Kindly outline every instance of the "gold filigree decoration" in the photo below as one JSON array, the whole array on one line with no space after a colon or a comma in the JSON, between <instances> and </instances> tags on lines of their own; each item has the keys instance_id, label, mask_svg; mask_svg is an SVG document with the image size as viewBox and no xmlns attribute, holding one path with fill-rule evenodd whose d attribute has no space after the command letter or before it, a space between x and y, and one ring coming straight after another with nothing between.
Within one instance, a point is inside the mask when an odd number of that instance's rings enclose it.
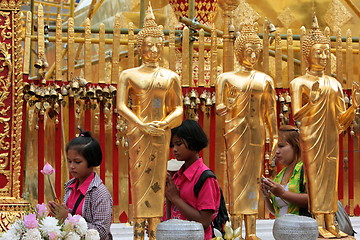
<instances>
[{"instance_id":1,"label":"gold filigree decoration","mask_svg":"<svg viewBox=\"0 0 360 240\"><path fill-rule=\"evenodd\" d=\"M325 22L326 22L333 32L340 28L349 21L352 17L352 15L342 3L338 0L332 0L326 13L324 17Z\"/></svg>"},{"instance_id":2,"label":"gold filigree decoration","mask_svg":"<svg viewBox=\"0 0 360 240\"><path fill-rule=\"evenodd\" d=\"M16 203L18 204L1 204L0 207L0 231L5 231L16 221L24 216L27 210L28 211L30 207L30 205L29 204L23 201L21 202Z\"/></svg>"},{"instance_id":3,"label":"gold filigree decoration","mask_svg":"<svg viewBox=\"0 0 360 240\"><path fill-rule=\"evenodd\" d=\"M243 22L246 24L250 23L251 24L255 22L259 19L260 19L260 15L244 0L241 0L238 7L234 12L234 23L239 23Z\"/></svg>"},{"instance_id":4,"label":"gold filigree decoration","mask_svg":"<svg viewBox=\"0 0 360 240\"><path fill-rule=\"evenodd\" d=\"M294 17L293 13L289 7L285 8L284 10L277 18L283 25L285 28L289 28L291 24L295 21L295 17Z\"/></svg>"},{"instance_id":5,"label":"gold filigree decoration","mask_svg":"<svg viewBox=\"0 0 360 240\"><path fill-rule=\"evenodd\" d=\"M1 10L0 15L3 19L0 18L1 21L0 22L1 37L4 38L1 40L10 39L12 37L11 28L11 24L9 14L10 16L10 12L6 12L2 11Z\"/></svg>"},{"instance_id":6,"label":"gold filigree decoration","mask_svg":"<svg viewBox=\"0 0 360 240\"><path fill-rule=\"evenodd\" d=\"M14 17L14 52L14 71L13 84L14 88L13 95L14 96L12 106L18 106L14 109L12 114L13 118L12 123L12 130L11 134L12 138L11 147L11 156L13 167L13 177L12 182L13 186L12 193L12 197L20 198L20 182L21 164L20 160L21 156L21 143L22 139L21 136L23 119L22 121L23 113L23 81L22 66L23 58L22 60L21 31L21 12L17 11Z\"/></svg>"},{"instance_id":7,"label":"gold filigree decoration","mask_svg":"<svg viewBox=\"0 0 360 240\"><path fill-rule=\"evenodd\" d=\"M2 0L0 4L0 9L9 9L13 10L20 9L21 5L22 5L22 1L20 0Z\"/></svg>"},{"instance_id":8,"label":"gold filigree decoration","mask_svg":"<svg viewBox=\"0 0 360 240\"><path fill-rule=\"evenodd\" d=\"M1 94L0 95L0 124L2 127L2 131L0 134L0 150L5 152L0 152L0 169L6 169L9 165L9 156L10 142L6 139L9 139L10 133L10 125L9 123L11 119L9 115L10 106L6 106L5 103L8 98L10 94L11 80L12 67L11 56L7 46L3 41L0 45L0 72L8 71L5 76L5 74L0 77ZM0 27L0 30L4 31L4 27Z\"/></svg>"}]
</instances>

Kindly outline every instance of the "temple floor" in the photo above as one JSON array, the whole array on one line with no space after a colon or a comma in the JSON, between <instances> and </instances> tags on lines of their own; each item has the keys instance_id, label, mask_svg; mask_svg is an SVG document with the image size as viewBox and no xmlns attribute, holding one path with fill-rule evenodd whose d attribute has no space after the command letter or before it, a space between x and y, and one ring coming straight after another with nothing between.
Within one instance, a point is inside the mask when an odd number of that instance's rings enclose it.
<instances>
[{"instance_id":1,"label":"temple floor","mask_svg":"<svg viewBox=\"0 0 360 240\"><path fill-rule=\"evenodd\" d=\"M114 223L111 227L111 231L113 235L114 240L132 240L133 238L133 231L132 227L127 224L118 223ZM274 240L274 238L272 234L272 231L274 220L257 220L257 235L263 240ZM355 235L356 239L360 239L360 217L350 217L352 224L354 229L358 234Z\"/></svg>"}]
</instances>

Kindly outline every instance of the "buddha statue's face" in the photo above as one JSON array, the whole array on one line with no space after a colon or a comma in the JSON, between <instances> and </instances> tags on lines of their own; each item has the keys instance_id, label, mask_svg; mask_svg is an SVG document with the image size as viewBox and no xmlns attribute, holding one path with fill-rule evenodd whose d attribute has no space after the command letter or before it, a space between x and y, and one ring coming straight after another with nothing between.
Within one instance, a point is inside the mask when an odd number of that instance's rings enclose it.
<instances>
[{"instance_id":1,"label":"buddha statue's face","mask_svg":"<svg viewBox=\"0 0 360 240\"><path fill-rule=\"evenodd\" d=\"M239 57L240 64L244 67L253 69L256 64L258 60L262 49L261 44L247 43L246 43L242 52Z\"/></svg>"},{"instance_id":2,"label":"buddha statue's face","mask_svg":"<svg viewBox=\"0 0 360 240\"><path fill-rule=\"evenodd\" d=\"M310 55L308 57L309 68L312 70L324 70L327 64L327 60L330 56L330 48L329 44L315 44L311 47L310 51Z\"/></svg>"},{"instance_id":3,"label":"buddha statue's face","mask_svg":"<svg viewBox=\"0 0 360 240\"><path fill-rule=\"evenodd\" d=\"M157 62L159 61L162 54L163 48L163 38L161 37L153 37L149 36L145 38L141 46L140 53L142 58L144 62Z\"/></svg>"}]
</instances>

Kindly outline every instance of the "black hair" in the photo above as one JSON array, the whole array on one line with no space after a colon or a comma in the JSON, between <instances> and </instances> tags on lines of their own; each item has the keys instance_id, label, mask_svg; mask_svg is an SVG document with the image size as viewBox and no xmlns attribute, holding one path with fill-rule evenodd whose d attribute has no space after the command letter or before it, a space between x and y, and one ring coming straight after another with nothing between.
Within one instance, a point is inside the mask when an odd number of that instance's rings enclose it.
<instances>
[{"instance_id":1,"label":"black hair","mask_svg":"<svg viewBox=\"0 0 360 240\"><path fill-rule=\"evenodd\" d=\"M70 149L75 150L85 158L88 164L88 167L96 167L100 165L102 161L102 153L100 145L98 141L92 137L90 132L88 131L82 131L80 128L80 133L78 137L73 138L68 144L66 148L66 152Z\"/></svg>"},{"instance_id":2,"label":"black hair","mask_svg":"<svg viewBox=\"0 0 360 240\"><path fill-rule=\"evenodd\" d=\"M186 119L188 120L183 121L181 125L171 130L172 136L172 137L176 135L178 137L185 140L186 141L188 146L187 146L189 150L197 151L198 152L200 151L208 145L208 139L205 133L201 127L196 121L190 119Z\"/></svg>"}]
</instances>

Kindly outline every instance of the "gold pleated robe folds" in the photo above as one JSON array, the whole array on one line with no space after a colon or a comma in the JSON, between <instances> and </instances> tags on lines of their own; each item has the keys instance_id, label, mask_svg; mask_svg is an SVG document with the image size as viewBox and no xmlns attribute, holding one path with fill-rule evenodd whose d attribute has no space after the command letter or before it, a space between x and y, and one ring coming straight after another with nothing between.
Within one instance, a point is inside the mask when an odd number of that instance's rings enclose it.
<instances>
[{"instance_id":1,"label":"gold pleated robe folds","mask_svg":"<svg viewBox=\"0 0 360 240\"><path fill-rule=\"evenodd\" d=\"M264 156L264 152L266 133L266 123L272 135L276 130L276 118L275 97L274 84L272 78L264 73L252 70L249 76L245 77L239 77L236 72L224 73L218 77L218 88L222 89L219 97L227 106L226 100L235 92L237 92L234 102L225 116L224 136L225 140L227 157L226 161L229 191L229 210L231 215L250 214L257 214L260 187L259 182Z\"/></svg>"},{"instance_id":2,"label":"gold pleated robe folds","mask_svg":"<svg viewBox=\"0 0 360 240\"><path fill-rule=\"evenodd\" d=\"M169 152L171 133L171 128L175 127L181 124L182 120L182 95L180 82L177 74L167 69L161 68L150 74L139 67L140 71L132 69L125 70L120 77L120 86L127 89L121 89L121 95L127 93L131 102L131 109L123 108L120 112L129 121L127 136L129 140L129 171L131 187L131 192L132 204L135 218L143 218L162 217L165 197L165 186L167 162L169 157ZM135 120L145 123L149 123L155 121L165 121L169 123L169 126L161 136L152 136L140 130ZM126 96L119 96L120 101L125 102Z\"/></svg>"},{"instance_id":3,"label":"gold pleated robe folds","mask_svg":"<svg viewBox=\"0 0 360 240\"><path fill-rule=\"evenodd\" d=\"M300 137L303 163L304 161L307 177L307 183L309 198L309 210L313 213L333 213L337 211L338 190L338 186L339 136L343 128L338 121L339 117L344 113L346 109L341 84L335 79L326 75L321 79L310 75L306 75L295 79L291 82L291 90L293 97L294 111L296 111L296 105L305 105L309 98L313 83L318 79L320 83L319 88L320 93L318 101L311 103L309 110L294 120L301 122L300 129Z\"/></svg>"}]
</instances>

